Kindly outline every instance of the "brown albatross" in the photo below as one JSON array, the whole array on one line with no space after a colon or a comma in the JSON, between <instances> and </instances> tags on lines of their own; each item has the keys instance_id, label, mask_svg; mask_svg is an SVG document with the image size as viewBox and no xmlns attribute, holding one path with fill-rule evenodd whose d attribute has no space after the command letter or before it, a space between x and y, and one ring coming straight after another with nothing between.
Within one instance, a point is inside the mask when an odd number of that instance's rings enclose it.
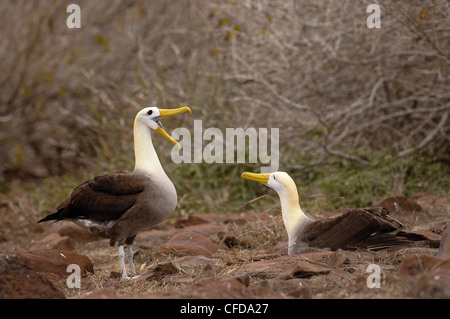
<instances>
[{"instance_id":1,"label":"brown albatross","mask_svg":"<svg viewBox=\"0 0 450 319\"><path fill-rule=\"evenodd\" d=\"M280 197L283 221L288 235L288 254L299 254L319 248L341 249L348 250L363 248L370 250L376 250L396 246L412 246L421 241L425 244L436 244L431 240L420 234L402 231L403 226L400 222L388 215L387 210L381 207L369 208L359 208L351 209L345 213L337 216L315 220L307 216L302 210L299 204L299 199L296 186L292 178L286 172L276 172L269 174L257 174L246 172L241 175L241 178L262 183L276 191Z\"/></svg>"},{"instance_id":2,"label":"brown albatross","mask_svg":"<svg viewBox=\"0 0 450 319\"><path fill-rule=\"evenodd\" d=\"M162 167L152 143L151 130L155 130L176 145L179 144L163 129L160 119L188 111L192 112L189 107L166 110L155 107L148 107L143 109L136 115L133 128L134 138L135 166L132 172L119 171L96 177L83 183L74 189L70 196L66 199L56 208L56 212L43 218L38 222L68 220L92 232L110 239L110 245L114 246L117 242L119 247L118 255L123 279L129 279L125 266L125 255L128 261L131 275L136 275L133 259L132 245L135 238L138 233L162 222L173 212L177 204L177 194L174 186ZM127 245L126 254L123 245Z\"/></svg>"}]
</instances>

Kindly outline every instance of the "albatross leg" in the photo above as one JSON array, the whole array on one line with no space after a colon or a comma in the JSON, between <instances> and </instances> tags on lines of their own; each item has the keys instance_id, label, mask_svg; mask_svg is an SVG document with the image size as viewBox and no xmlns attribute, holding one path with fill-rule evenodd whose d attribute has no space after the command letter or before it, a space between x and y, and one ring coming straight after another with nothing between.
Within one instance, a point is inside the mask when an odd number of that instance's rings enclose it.
<instances>
[{"instance_id":1,"label":"albatross leg","mask_svg":"<svg viewBox=\"0 0 450 319\"><path fill-rule=\"evenodd\" d=\"M133 258L132 244L127 246L126 254L127 260L130 268L130 272L131 276L135 276L136 274Z\"/></svg>"},{"instance_id":2,"label":"albatross leg","mask_svg":"<svg viewBox=\"0 0 450 319\"><path fill-rule=\"evenodd\" d=\"M122 279L130 279L130 278L127 274L125 266L125 255L124 246L120 244L118 252L119 261L122 272Z\"/></svg>"}]
</instances>

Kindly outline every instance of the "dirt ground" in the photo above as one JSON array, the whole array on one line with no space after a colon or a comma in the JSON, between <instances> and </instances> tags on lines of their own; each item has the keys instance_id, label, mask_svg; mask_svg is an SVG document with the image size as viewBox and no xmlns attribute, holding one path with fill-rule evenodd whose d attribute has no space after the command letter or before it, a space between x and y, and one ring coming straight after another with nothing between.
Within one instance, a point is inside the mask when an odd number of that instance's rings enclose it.
<instances>
[{"instance_id":1,"label":"dirt ground","mask_svg":"<svg viewBox=\"0 0 450 319\"><path fill-rule=\"evenodd\" d=\"M130 280L120 279L117 247L110 247L107 239L82 239L69 235L72 250L90 258L94 266L94 273L81 278L81 288L69 288L64 279L55 282L58 288L69 298L317 298L450 298L450 267L448 258L436 257L439 248L421 247L411 247L378 251L324 251L291 256L287 256L287 236L282 222L279 206L263 211L248 211L225 215L203 214L170 219L158 227L138 235L133 246L135 266L139 276ZM438 239L446 229L449 220L450 196L418 195L414 199L424 211L397 211L392 215L406 225L406 230L424 232ZM17 252L42 247L44 239L49 234L76 227L68 221L45 225L30 223L29 229L11 227L9 231L5 231L6 223L2 225L0 252ZM165 247L169 241L179 234L198 234L198 244L194 243L194 252ZM369 278L374 272L373 267L379 267L380 278L379 287L369 288L368 282L376 282ZM323 212L319 214L309 213L311 217L330 216L338 212ZM198 253L195 249L205 249Z\"/></svg>"}]
</instances>

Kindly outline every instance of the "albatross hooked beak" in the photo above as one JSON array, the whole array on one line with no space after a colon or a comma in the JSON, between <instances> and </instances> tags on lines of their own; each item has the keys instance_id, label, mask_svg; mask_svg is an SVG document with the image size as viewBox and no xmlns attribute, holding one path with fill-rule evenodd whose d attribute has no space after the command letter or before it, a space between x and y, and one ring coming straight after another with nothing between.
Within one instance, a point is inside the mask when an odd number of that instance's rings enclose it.
<instances>
[{"instance_id":1,"label":"albatross hooked beak","mask_svg":"<svg viewBox=\"0 0 450 319\"><path fill-rule=\"evenodd\" d=\"M161 109L159 110L160 114L160 117L154 119L158 125L158 128L155 130L159 133L174 144L179 148L180 148L179 143L175 140L167 133L162 125L161 121L161 118L165 118L188 111L191 115L193 113L192 112L190 108L186 106L187 107L183 107L175 109Z\"/></svg>"},{"instance_id":2,"label":"albatross hooked beak","mask_svg":"<svg viewBox=\"0 0 450 319\"><path fill-rule=\"evenodd\" d=\"M267 183L271 174L259 174L247 172L244 172L240 177L244 179L256 181L261 183L267 185Z\"/></svg>"}]
</instances>

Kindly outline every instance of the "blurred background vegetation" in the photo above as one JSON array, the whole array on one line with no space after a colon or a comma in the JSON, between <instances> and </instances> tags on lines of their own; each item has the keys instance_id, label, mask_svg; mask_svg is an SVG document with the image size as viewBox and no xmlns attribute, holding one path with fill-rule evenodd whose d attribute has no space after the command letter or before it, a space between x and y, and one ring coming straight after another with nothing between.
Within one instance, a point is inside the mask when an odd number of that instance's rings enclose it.
<instances>
[{"instance_id":1,"label":"blurred background vegetation","mask_svg":"<svg viewBox=\"0 0 450 319\"><path fill-rule=\"evenodd\" d=\"M280 169L289 172L297 183L302 201L308 210L328 210L343 207L370 205L384 196L401 194L412 197L416 192L441 193L449 191L449 122L450 102L449 75L450 39L449 6L446 0L421 1L298 0L284 1L256 0L239 1L197 0L128 0L69 1L81 6L81 29L67 29L67 1L35 1L17 0L0 2L0 84L0 187L2 206L14 211L31 211L40 217L48 213L85 179L117 169L131 170L134 164L132 126L136 111L147 106L171 108L187 105L193 109L193 116L178 116L163 123L169 131L177 127L193 128L194 119L203 119L203 128L251 127L280 128ZM245 182L239 178L243 171L259 172L259 164L174 164L170 159L171 143L156 135L154 143L164 167L178 189L179 205L176 214L238 211L254 205L277 204L276 194L255 183ZM381 29L368 29L366 7L374 1L381 6Z\"/></svg>"}]
</instances>

